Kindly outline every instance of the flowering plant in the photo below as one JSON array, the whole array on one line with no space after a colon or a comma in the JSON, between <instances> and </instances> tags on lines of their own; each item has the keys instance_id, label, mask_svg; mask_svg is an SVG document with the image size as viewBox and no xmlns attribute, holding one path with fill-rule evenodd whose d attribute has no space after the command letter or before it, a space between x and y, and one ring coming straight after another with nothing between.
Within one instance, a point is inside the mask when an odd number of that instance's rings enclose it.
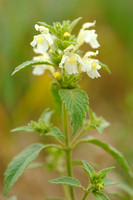
<instances>
[{"instance_id":1,"label":"flowering plant","mask_svg":"<svg viewBox=\"0 0 133 200\"><path fill-rule=\"evenodd\" d=\"M102 68L108 72L110 72L109 68L100 62L96 57L98 54L98 50L92 51L88 51L84 55L80 49L84 42L89 44L92 49L96 49L100 46L97 40L97 35L94 28L96 22L86 23L84 24L79 32L78 36L73 35L73 29L81 18L79 18L71 22L69 21L63 21L63 23L56 22L51 26L43 22L39 22L35 27L39 34L35 35L31 45L34 51L37 55L31 61L27 61L15 68L13 74L27 67L32 66L33 68L32 74L40 76L48 70L54 80L51 86L53 96L58 106L58 109L62 110L63 122L64 130L62 131L51 123L51 118L53 111L46 109L42 114L37 122L31 121L28 125L19 127L12 130L12 132L18 131L35 132L40 133L40 135L45 137L48 136L54 138L54 142L49 144L43 144L37 143L30 146L12 160L7 169L5 175L5 182L4 195L6 195L10 189L22 174L25 168L43 167L47 167L48 169L57 171L62 176L50 181L50 183L57 184L62 184L64 189L65 199L70 200L75 200L74 186L83 190L83 195L82 200L86 199L88 195L92 193L94 198L97 200L107 200L110 198L102 191L107 186L115 184L117 183L106 178L107 175L114 167L103 169L98 172L95 171L93 165L86 161L73 161L71 155L73 149L81 143L91 143L100 147L112 155L129 174L131 175L130 167L125 160L122 154L108 144L91 136L82 138L85 132L95 129L101 134L103 131L109 124L106 120L101 117L97 117L96 115L89 106L89 100L87 95L83 90L79 89L78 81L82 78L82 74L86 72L90 79L101 77L99 71ZM87 175L89 180L88 186L84 187L80 182L80 181L73 177L72 168L73 164L80 164ZM46 163L30 163L38 157L40 152L44 150L47 151L49 155L46 160ZM68 128L68 113L71 117L72 135ZM64 167L64 158L66 162Z\"/></svg>"}]
</instances>

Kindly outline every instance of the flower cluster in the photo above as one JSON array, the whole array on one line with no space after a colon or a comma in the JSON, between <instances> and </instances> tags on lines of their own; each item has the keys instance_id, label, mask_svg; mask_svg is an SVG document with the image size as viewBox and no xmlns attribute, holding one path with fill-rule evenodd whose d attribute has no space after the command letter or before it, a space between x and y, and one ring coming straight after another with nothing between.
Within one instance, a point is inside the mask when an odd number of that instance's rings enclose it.
<instances>
[{"instance_id":1,"label":"flower cluster","mask_svg":"<svg viewBox=\"0 0 133 200\"><path fill-rule=\"evenodd\" d=\"M85 71L89 77L93 79L101 76L98 71L101 67L100 62L95 58L99 52L96 50L95 52L89 51L82 56L79 48L84 42L89 44L94 50L100 46L97 40L97 35L92 27L94 27L96 22L88 23L84 23L77 37L71 34L73 24L68 21L64 21L62 24L58 23L54 23L53 27L41 22L39 23L42 25L35 25L35 29L41 33L39 35L35 35L33 40L30 45L34 48L34 52L38 54L37 56L33 57L33 60L47 62L47 64L34 65L33 74L36 75L41 75L47 70L49 70L54 78L59 81L66 79L65 78L69 79L69 77L78 77L76 80L78 80L79 77Z\"/></svg>"}]
</instances>

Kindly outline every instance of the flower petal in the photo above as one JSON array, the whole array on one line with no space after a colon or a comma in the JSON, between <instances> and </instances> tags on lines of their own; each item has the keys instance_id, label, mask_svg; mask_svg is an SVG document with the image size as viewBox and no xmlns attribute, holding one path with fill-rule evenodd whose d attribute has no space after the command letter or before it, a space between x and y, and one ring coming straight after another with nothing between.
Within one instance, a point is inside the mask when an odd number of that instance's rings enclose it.
<instances>
[{"instance_id":1,"label":"flower petal","mask_svg":"<svg viewBox=\"0 0 133 200\"><path fill-rule=\"evenodd\" d=\"M93 22L84 23L82 27L83 29L87 29L91 27L95 26L96 22L96 20Z\"/></svg>"},{"instance_id":2,"label":"flower petal","mask_svg":"<svg viewBox=\"0 0 133 200\"><path fill-rule=\"evenodd\" d=\"M36 30L42 32L40 33L45 33L45 34L49 33L49 29L43 26L39 26L38 24L35 24L35 28Z\"/></svg>"},{"instance_id":3,"label":"flower petal","mask_svg":"<svg viewBox=\"0 0 133 200\"><path fill-rule=\"evenodd\" d=\"M99 53L98 49L96 52L88 51L84 56L84 58L87 58L95 56Z\"/></svg>"},{"instance_id":4,"label":"flower petal","mask_svg":"<svg viewBox=\"0 0 133 200\"><path fill-rule=\"evenodd\" d=\"M39 76L43 74L47 68L46 65L36 65L33 70L32 73L34 75L35 75Z\"/></svg>"},{"instance_id":5,"label":"flower petal","mask_svg":"<svg viewBox=\"0 0 133 200\"><path fill-rule=\"evenodd\" d=\"M53 43L53 42L52 38L50 34L46 34L45 37L45 38L49 44L50 45L54 44Z\"/></svg>"},{"instance_id":6,"label":"flower petal","mask_svg":"<svg viewBox=\"0 0 133 200\"><path fill-rule=\"evenodd\" d=\"M88 76L92 78L92 79L97 78L101 76L97 70L92 70L87 72Z\"/></svg>"},{"instance_id":7,"label":"flower petal","mask_svg":"<svg viewBox=\"0 0 133 200\"><path fill-rule=\"evenodd\" d=\"M74 74L78 73L77 66L76 62L74 65L69 65L69 63L67 61L64 66L65 70L68 74Z\"/></svg>"}]
</instances>

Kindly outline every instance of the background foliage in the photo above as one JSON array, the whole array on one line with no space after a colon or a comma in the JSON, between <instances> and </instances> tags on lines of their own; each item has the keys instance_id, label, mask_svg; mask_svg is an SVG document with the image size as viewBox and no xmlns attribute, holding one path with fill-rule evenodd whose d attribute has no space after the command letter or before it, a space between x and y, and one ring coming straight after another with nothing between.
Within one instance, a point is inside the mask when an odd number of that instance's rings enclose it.
<instances>
[{"instance_id":1,"label":"background foliage","mask_svg":"<svg viewBox=\"0 0 133 200\"><path fill-rule=\"evenodd\" d=\"M25 0L21 1L15 0L0 0L0 21L1 33L0 42L1 46L0 53L0 59L1 63L0 72L0 178L0 194L3 188L3 174L7 165L13 156L29 145L40 140L37 135L29 134L19 134L10 133L10 129L25 124L30 120L36 120L43 110L47 107L55 108L54 102L50 93L50 82L53 80L46 74L40 77L33 77L30 70L24 70L11 78L11 74L15 67L23 62L32 58L33 54L30 44L35 33L34 24L38 21L46 21L49 25L54 21L61 21L65 19L73 20L81 15L84 19L80 22L75 31L76 32L84 22L97 20L96 29L99 36L98 40L101 45L100 49L99 60L111 67L112 74L110 75L102 71L102 79L92 80L85 76L82 82L82 88L86 90L90 99L90 105L97 114L105 117L112 125L100 136L123 152L130 164L133 164L133 155L132 143L133 139L132 132L133 104L133 80L132 76L133 72L133 36L133 28L132 24L133 18L133 0L88 0L81 1L79 0L37 0ZM51 194L51 184L47 183L49 179L54 177L55 173L51 173L48 177L46 170L37 170L33 169L34 173L26 171L11 191L9 195L16 194L19 199L40 199L44 196ZM99 170L103 167L110 166L114 160L107 154L102 151L91 151L86 152L86 146L84 145L73 154L74 158L79 160L83 156L85 160L90 160L99 164ZM122 176L115 173L113 179L123 179L131 185L130 179L123 173L122 169L118 166L116 171L121 172ZM79 175L80 168L76 167L74 173L80 177L82 184L87 182L86 176ZM60 116L55 118L56 112L51 119L60 126ZM60 186L53 186L53 193L58 193ZM88 49L85 45L83 51ZM40 159L45 159L43 154ZM45 182L42 175L45 174ZM44 140L42 136L42 141Z\"/></svg>"}]
</instances>

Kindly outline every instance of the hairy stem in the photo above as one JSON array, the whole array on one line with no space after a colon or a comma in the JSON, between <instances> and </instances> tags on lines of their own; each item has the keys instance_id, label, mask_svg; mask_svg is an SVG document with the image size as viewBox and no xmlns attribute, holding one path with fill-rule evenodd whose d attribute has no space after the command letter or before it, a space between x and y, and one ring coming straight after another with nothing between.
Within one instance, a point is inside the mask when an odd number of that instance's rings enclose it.
<instances>
[{"instance_id":1,"label":"hairy stem","mask_svg":"<svg viewBox=\"0 0 133 200\"><path fill-rule=\"evenodd\" d=\"M67 117L67 112L65 108L65 106L63 103L63 115L64 129L65 137L66 153L66 161L67 175L71 177L72 177L72 167L71 154L71 150L69 144L69 136L68 132ZM69 187L70 191L71 199L74 200L75 200L74 194L74 190L72 186Z\"/></svg>"}]
</instances>

